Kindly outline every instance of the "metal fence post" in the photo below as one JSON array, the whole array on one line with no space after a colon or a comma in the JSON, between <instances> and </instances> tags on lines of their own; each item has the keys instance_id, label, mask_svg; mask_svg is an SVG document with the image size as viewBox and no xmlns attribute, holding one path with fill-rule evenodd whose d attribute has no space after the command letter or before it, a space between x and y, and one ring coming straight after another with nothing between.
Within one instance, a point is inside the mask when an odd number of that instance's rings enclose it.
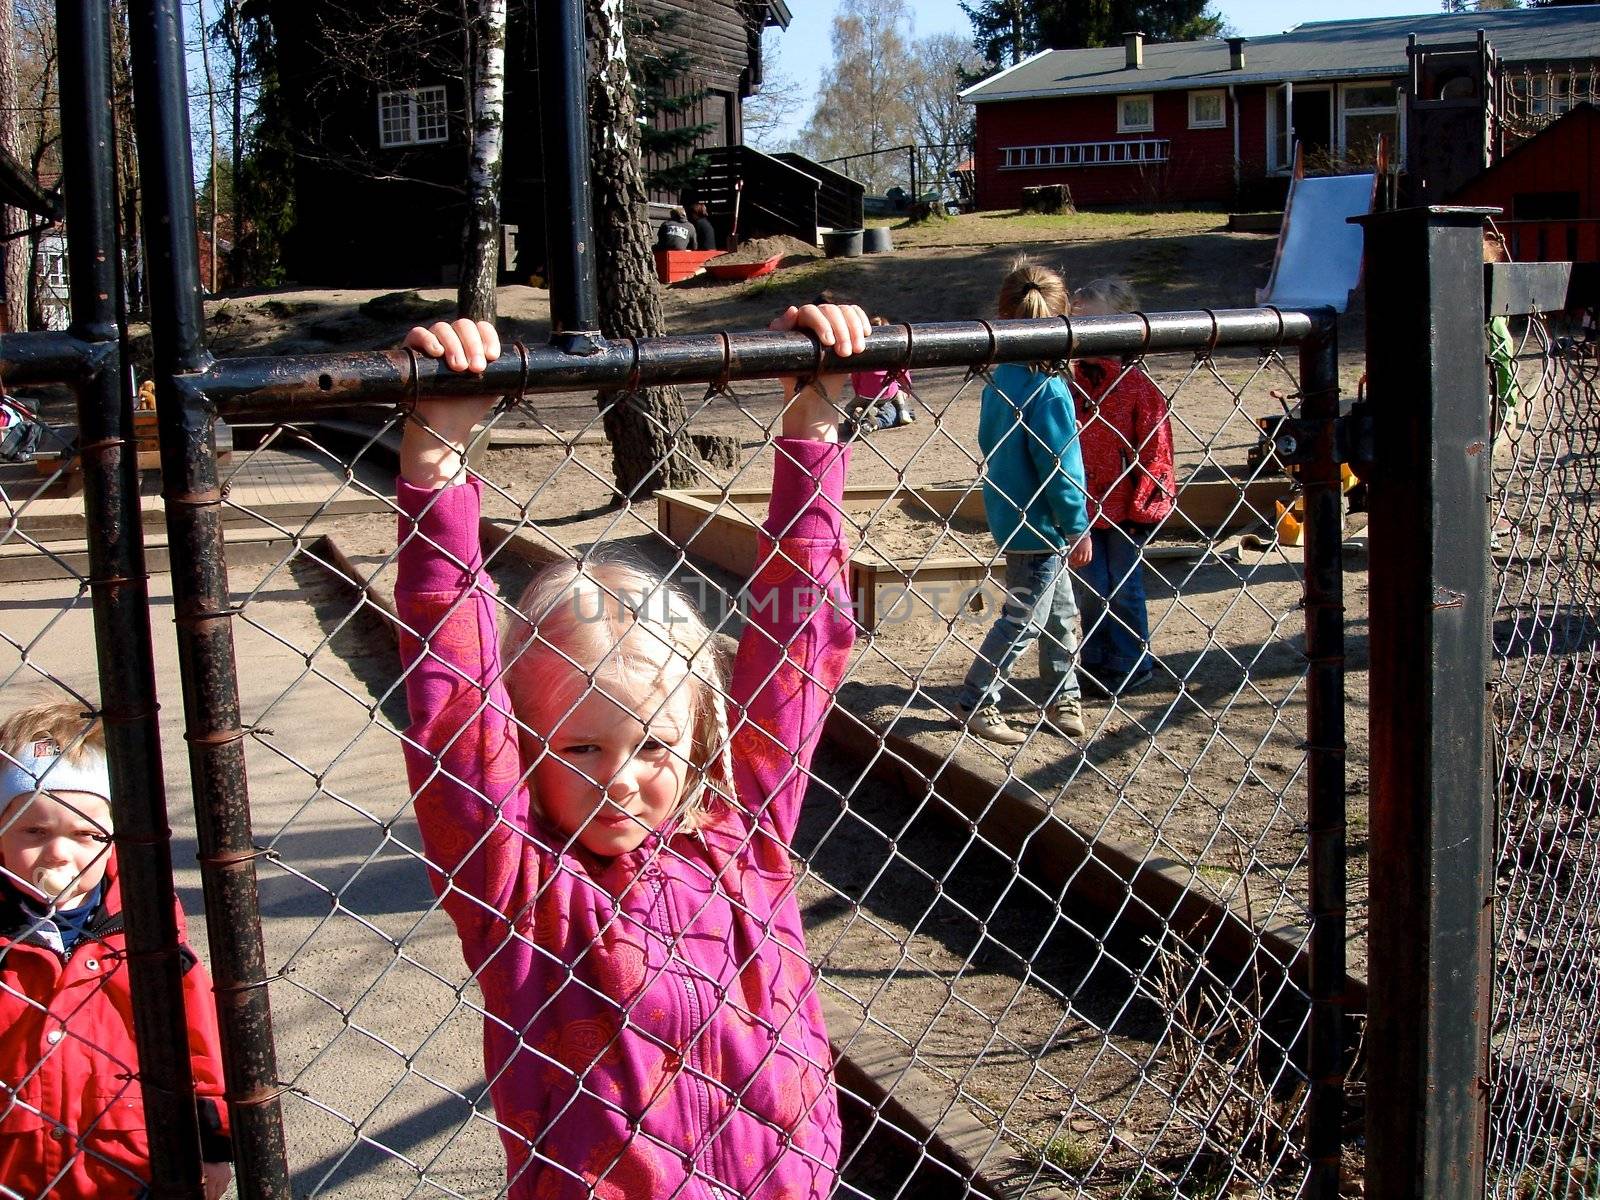
<instances>
[{"instance_id":1,"label":"metal fence post","mask_svg":"<svg viewBox=\"0 0 1600 1200\"><path fill-rule=\"evenodd\" d=\"M73 333L91 353L76 387L92 605L109 768L141 1088L150 1148L151 1197L200 1197L200 1142L188 1045L172 872L171 841L161 756L136 453L132 437L132 393L125 373L120 305L120 255L115 222L115 169L111 98L108 6L95 0L63 0L57 5L64 165Z\"/></svg>"},{"instance_id":2,"label":"metal fence post","mask_svg":"<svg viewBox=\"0 0 1600 1200\"><path fill-rule=\"evenodd\" d=\"M129 7L163 480L186 728L213 971L236 1153L239 1194L256 1198L290 1196L262 936L232 627L212 405L190 377L210 364L204 341L180 0L133 0Z\"/></svg>"},{"instance_id":3,"label":"metal fence post","mask_svg":"<svg viewBox=\"0 0 1600 1200\"><path fill-rule=\"evenodd\" d=\"M546 133L544 152L546 183L546 258L549 272L552 342L570 341L578 352L600 335L588 131L586 24L582 0L556 0L537 5L540 99Z\"/></svg>"},{"instance_id":4,"label":"metal fence post","mask_svg":"<svg viewBox=\"0 0 1600 1200\"><path fill-rule=\"evenodd\" d=\"M1367 1196L1375 1200L1468 1198L1483 1195L1490 979L1493 820L1485 758L1488 667L1488 505L1490 467L1481 231L1484 210L1417 207L1366 219L1368 371L1376 456L1370 487L1371 806L1367 1146Z\"/></svg>"},{"instance_id":5,"label":"metal fence post","mask_svg":"<svg viewBox=\"0 0 1600 1200\"><path fill-rule=\"evenodd\" d=\"M1343 1009L1346 985L1345 734L1343 555L1343 501L1335 431L1340 409L1336 320L1331 310L1324 310L1299 352L1302 427L1315 430L1316 441L1300 470L1305 512L1304 598L1308 668L1307 705L1309 900L1312 922L1309 979L1311 1006L1307 1070L1310 1082L1307 1153L1311 1166L1307 1194L1317 1200L1333 1200L1338 1196L1343 1145L1345 1055Z\"/></svg>"}]
</instances>

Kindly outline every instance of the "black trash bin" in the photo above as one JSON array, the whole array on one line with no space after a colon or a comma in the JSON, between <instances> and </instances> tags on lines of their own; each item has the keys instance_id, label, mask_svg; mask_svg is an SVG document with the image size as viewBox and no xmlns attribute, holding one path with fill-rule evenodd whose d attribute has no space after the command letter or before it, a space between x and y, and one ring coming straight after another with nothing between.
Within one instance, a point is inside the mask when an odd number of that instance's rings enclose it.
<instances>
[{"instance_id":1,"label":"black trash bin","mask_svg":"<svg viewBox=\"0 0 1600 1200\"><path fill-rule=\"evenodd\" d=\"M863 254L863 229L839 229L827 231L822 234L825 257L855 257Z\"/></svg>"},{"instance_id":2,"label":"black trash bin","mask_svg":"<svg viewBox=\"0 0 1600 1200\"><path fill-rule=\"evenodd\" d=\"M893 249L891 231L888 226L868 227L863 232L863 253L870 254L890 253Z\"/></svg>"}]
</instances>

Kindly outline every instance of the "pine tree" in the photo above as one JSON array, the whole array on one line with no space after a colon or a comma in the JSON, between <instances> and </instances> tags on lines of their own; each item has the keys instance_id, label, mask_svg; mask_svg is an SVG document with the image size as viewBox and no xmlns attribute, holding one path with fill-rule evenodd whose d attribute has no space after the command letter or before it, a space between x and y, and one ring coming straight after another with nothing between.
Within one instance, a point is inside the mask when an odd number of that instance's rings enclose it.
<instances>
[{"instance_id":1,"label":"pine tree","mask_svg":"<svg viewBox=\"0 0 1600 1200\"><path fill-rule=\"evenodd\" d=\"M1118 44L1125 32L1140 31L1150 40L1160 42L1199 40L1220 35L1224 19L1212 10L1208 0L963 0L962 7L974 24L974 44L990 63L1015 62L1041 49L1071 49Z\"/></svg>"},{"instance_id":2,"label":"pine tree","mask_svg":"<svg viewBox=\"0 0 1600 1200\"><path fill-rule=\"evenodd\" d=\"M256 108L247 125L236 184L238 212L232 268L237 282L258 286L274 286L284 281L283 249L294 223L294 175L295 131L283 97L279 78L277 45L266 0L245 0L240 12L244 37L244 59L248 79L256 91Z\"/></svg>"},{"instance_id":3,"label":"pine tree","mask_svg":"<svg viewBox=\"0 0 1600 1200\"><path fill-rule=\"evenodd\" d=\"M702 137L714 127L709 122L669 127L669 119L693 112L708 93L704 89L673 94L672 85L687 76L693 68L693 57L687 50L667 44L682 22L682 12L645 13L633 5L625 15L625 43L629 72L633 82L637 113L647 121L640 128L640 149L646 168L643 181L647 190L680 193L705 170L706 159L692 153Z\"/></svg>"}]
</instances>

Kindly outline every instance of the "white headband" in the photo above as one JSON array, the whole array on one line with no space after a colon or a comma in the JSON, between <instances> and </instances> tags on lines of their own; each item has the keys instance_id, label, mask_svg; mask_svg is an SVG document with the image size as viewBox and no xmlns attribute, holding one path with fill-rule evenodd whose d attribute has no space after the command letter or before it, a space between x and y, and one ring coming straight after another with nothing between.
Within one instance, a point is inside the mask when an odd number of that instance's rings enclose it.
<instances>
[{"instance_id":1,"label":"white headband","mask_svg":"<svg viewBox=\"0 0 1600 1200\"><path fill-rule=\"evenodd\" d=\"M77 791L95 795L110 803L110 783L107 761L104 755L88 750L81 752L78 761L70 761L61 755L60 749L52 739L38 739L7 755L0 755L0 810L20 795L31 795L44 790L55 792Z\"/></svg>"}]
</instances>

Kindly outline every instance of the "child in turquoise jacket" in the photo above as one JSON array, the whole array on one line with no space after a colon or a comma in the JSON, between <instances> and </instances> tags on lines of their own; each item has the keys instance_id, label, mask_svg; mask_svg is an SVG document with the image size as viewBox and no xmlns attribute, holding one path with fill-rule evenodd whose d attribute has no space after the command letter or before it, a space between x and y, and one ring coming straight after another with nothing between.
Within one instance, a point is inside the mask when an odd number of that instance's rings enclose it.
<instances>
[{"instance_id":1,"label":"child in turquoise jacket","mask_svg":"<svg viewBox=\"0 0 1600 1200\"><path fill-rule=\"evenodd\" d=\"M997 705L1013 665L1040 635L1040 670L1047 694L1046 707L1057 730L1076 738L1085 734L1076 670L1078 612L1066 566L1086 566L1092 554L1084 472L1073 399L1062 377L1033 366L1008 364L992 369L980 409L979 444L984 456L983 491L988 526L1006 560L1006 598L964 681L957 703L957 718L970 733L1002 745L1017 745L1027 736L1004 720ZM1070 303L1067 288L1057 274L1021 258L1003 282L997 307L1002 318L1062 316Z\"/></svg>"}]
</instances>

